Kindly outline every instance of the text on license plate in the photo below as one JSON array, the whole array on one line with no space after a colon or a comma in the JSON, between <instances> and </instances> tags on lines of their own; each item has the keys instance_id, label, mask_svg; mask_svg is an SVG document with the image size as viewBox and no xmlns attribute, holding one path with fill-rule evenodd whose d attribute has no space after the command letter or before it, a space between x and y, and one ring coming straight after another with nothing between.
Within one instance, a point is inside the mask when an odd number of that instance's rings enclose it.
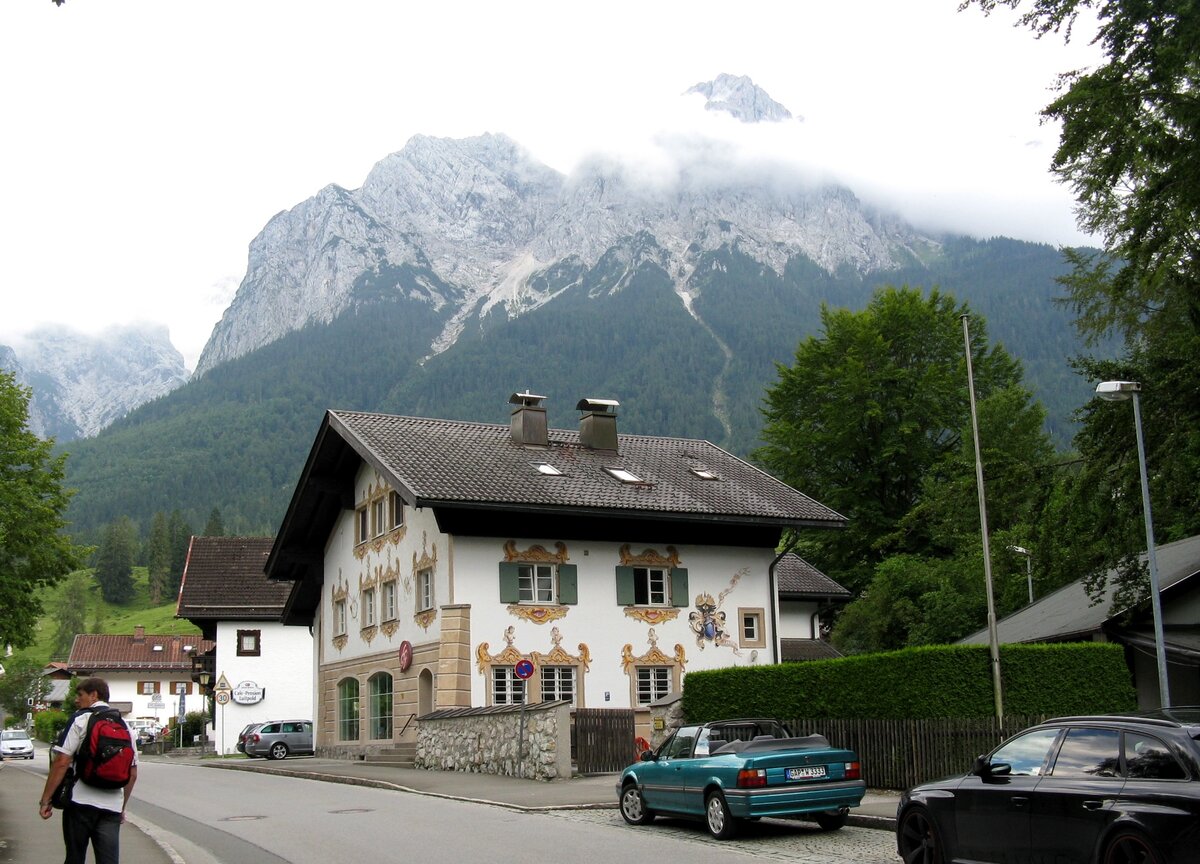
<instances>
[{"instance_id":1,"label":"text on license plate","mask_svg":"<svg viewBox=\"0 0 1200 864\"><path fill-rule=\"evenodd\" d=\"M822 765L820 766L810 766L790 768L786 769L786 779L791 780L821 778L826 776L826 767Z\"/></svg>"}]
</instances>

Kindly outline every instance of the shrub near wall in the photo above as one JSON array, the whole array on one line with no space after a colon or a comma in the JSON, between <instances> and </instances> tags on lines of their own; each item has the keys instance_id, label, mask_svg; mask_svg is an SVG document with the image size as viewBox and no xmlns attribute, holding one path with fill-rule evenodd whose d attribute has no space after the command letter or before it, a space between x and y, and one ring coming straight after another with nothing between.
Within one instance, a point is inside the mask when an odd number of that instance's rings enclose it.
<instances>
[{"instance_id":1,"label":"shrub near wall","mask_svg":"<svg viewBox=\"0 0 1200 864\"><path fill-rule=\"evenodd\" d=\"M818 661L703 671L687 674L683 695L684 715L690 720L711 720L742 716L897 719L906 718L988 717L994 714L992 674L988 646L941 645ZM1121 646L1103 643L1001 646L1000 657L1005 714L1058 715L1128 711L1136 709L1136 696Z\"/></svg>"}]
</instances>

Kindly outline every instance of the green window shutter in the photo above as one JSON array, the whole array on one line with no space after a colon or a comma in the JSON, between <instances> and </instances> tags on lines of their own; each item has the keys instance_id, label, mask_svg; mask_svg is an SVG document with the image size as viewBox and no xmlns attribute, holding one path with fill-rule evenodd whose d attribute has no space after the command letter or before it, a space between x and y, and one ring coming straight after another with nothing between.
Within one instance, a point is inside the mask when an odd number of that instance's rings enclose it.
<instances>
[{"instance_id":1,"label":"green window shutter","mask_svg":"<svg viewBox=\"0 0 1200 864\"><path fill-rule=\"evenodd\" d=\"M561 564L558 567L558 603L566 605L573 605L578 603L577 596L577 565Z\"/></svg>"},{"instance_id":2,"label":"green window shutter","mask_svg":"<svg viewBox=\"0 0 1200 864\"><path fill-rule=\"evenodd\" d=\"M633 567L619 565L616 569L616 584L617 604L625 606L635 605L635 593Z\"/></svg>"},{"instance_id":3,"label":"green window shutter","mask_svg":"<svg viewBox=\"0 0 1200 864\"><path fill-rule=\"evenodd\" d=\"M500 562L499 567L499 581L500 603L518 603L520 599L519 588L519 564L512 562Z\"/></svg>"},{"instance_id":4,"label":"green window shutter","mask_svg":"<svg viewBox=\"0 0 1200 864\"><path fill-rule=\"evenodd\" d=\"M687 607L690 602L688 586L688 570L684 568L670 568L670 583L671 605L675 607Z\"/></svg>"}]
</instances>

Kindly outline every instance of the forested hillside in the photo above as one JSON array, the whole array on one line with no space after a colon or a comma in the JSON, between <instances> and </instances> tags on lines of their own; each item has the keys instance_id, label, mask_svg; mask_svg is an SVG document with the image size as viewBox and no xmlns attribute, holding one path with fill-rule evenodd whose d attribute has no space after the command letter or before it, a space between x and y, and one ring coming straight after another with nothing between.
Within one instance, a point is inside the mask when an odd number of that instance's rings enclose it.
<instances>
[{"instance_id":1,"label":"forested hillside","mask_svg":"<svg viewBox=\"0 0 1200 864\"><path fill-rule=\"evenodd\" d=\"M448 313L363 279L356 306L327 326L311 326L213 370L179 390L130 414L96 438L68 444L68 484L79 490L70 509L75 531L93 541L97 527L129 514L145 532L151 513L179 509L193 526L217 506L231 534L274 533L325 409L340 408L506 423L509 393L527 388L547 396L551 425L570 428L578 422L574 406L582 396L615 398L621 402L619 426L623 432L706 438L744 456L759 444L763 392L776 378L775 363L788 363L801 339L816 331L821 303L861 309L878 285L941 286L987 319L990 335L1026 364L1026 381L1049 409L1049 426L1061 446L1070 442L1070 412L1090 394L1090 383L1073 378L1066 361L1078 348L1067 310L1054 302L1065 264L1051 247L1006 240L949 239L936 260L869 276L830 274L797 256L779 277L731 247L707 255L693 280L698 290L690 315L656 260L654 239L641 236L586 269L565 263L543 278L561 292L550 302L514 319L496 312L469 328L447 352L422 359Z\"/></svg>"}]
</instances>

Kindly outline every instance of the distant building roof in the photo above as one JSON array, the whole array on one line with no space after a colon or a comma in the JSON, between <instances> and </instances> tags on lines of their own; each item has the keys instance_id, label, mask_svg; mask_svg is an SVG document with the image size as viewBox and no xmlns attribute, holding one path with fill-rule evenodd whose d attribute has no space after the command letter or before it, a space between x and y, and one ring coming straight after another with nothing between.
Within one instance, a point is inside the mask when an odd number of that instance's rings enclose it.
<instances>
[{"instance_id":1,"label":"distant building roof","mask_svg":"<svg viewBox=\"0 0 1200 864\"><path fill-rule=\"evenodd\" d=\"M75 636L68 662L69 667L74 674L100 674L107 671L140 670L170 672L191 672L192 664L188 651L192 649L202 653L214 647L215 643L197 636L155 635L135 632L134 635L82 634Z\"/></svg>"},{"instance_id":2,"label":"distant building roof","mask_svg":"<svg viewBox=\"0 0 1200 864\"><path fill-rule=\"evenodd\" d=\"M831 659L843 656L836 648L826 641L817 639L795 639L783 638L781 642L782 662L794 662Z\"/></svg>"},{"instance_id":3,"label":"distant building roof","mask_svg":"<svg viewBox=\"0 0 1200 864\"><path fill-rule=\"evenodd\" d=\"M290 591L290 585L269 580L263 570L274 541L271 537L223 537L193 536L179 592L176 616L192 620L279 620Z\"/></svg>"},{"instance_id":4,"label":"distant building roof","mask_svg":"<svg viewBox=\"0 0 1200 864\"><path fill-rule=\"evenodd\" d=\"M1099 630L1106 621L1125 610L1112 608L1115 586L1115 571L1109 571L1106 592L1099 603L1093 603L1081 579L1038 599L1033 603L997 622L998 642L1005 643L1086 640ZM1200 535L1156 547L1156 559L1161 592L1200 572ZM960 640L958 644L986 644L990 640L986 627Z\"/></svg>"},{"instance_id":5,"label":"distant building roof","mask_svg":"<svg viewBox=\"0 0 1200 864\"><path fill-rule=\"evenodd\" d=\"M849 599L851 595L849 591L795 553L787 553L780 561L776 569L778 589L781 598L788 599L818 598Z\"/></svg>"}]
</instances>

